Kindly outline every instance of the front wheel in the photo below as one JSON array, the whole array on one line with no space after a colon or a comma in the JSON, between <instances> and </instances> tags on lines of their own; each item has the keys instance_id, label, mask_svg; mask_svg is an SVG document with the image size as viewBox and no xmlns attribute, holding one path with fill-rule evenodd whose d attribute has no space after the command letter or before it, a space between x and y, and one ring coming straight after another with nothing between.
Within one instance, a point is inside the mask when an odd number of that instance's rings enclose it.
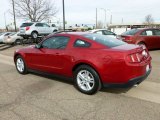
<instances>
[{"instance_id":1,"label":"front wheel","mask_svg":"<svg viewBox=\"0 0 160 120\"><path fill-rule=\"evenodd\" d=\"M26 74L28 72L26 64L23 58L22 59L22 55L21 57L20 55L16 57L15 63L17 71L21 74Z\"/></svg>"},{"instance_id":2,"label":"front wheel","mask_svg":"<svg viewBox=\"0 0 160 120\"><path fill-rule=\"evenodd\" d=\"M101 89L101 84L99 76L97 72L91 67L87 65L83 65L79 67L78 67L74 73L74 77L75 83L76 88L81 92L85 94L91 95L96 93L97 91Z\"/></svg>"}]
</instances>

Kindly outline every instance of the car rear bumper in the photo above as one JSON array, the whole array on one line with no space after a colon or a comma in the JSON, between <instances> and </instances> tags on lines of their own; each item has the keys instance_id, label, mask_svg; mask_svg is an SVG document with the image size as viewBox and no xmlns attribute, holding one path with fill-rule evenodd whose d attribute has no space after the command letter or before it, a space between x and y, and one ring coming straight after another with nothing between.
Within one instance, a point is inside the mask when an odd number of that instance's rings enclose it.
<instances>
[{"instance_id":1,"label":"car rear bumper","mask_svg":"<svg viewBox=\"0 0 160 120\"><path fill-rule=\"evenodd\" d=\"M147 78L151 72L151 68L148 72L145 72L147 73L143 75L129 80L127 83L123 83L119 84L114 83L112 84L113 83L106 84L108 83L103 84L103 87L106 88L126 88L131 87L137 84L139 84Z\"/></svg>"}]
</instances>

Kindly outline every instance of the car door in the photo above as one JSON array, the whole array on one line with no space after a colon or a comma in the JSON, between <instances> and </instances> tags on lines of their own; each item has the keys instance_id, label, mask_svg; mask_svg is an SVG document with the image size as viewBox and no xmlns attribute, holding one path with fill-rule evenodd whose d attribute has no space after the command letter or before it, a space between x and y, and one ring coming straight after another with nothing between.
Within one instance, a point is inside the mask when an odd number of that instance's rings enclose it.
<instances>
[{"instance_id":1,"label":"car door","mask_svg":"<svg viewBox=\"0 0 160 120\"><path fill-rule=\"evenodd\" d=\"M155 37L155 43L154 44L155 48L160 48L160 30L159 29L155 29L154 28L153 33Z\"/></svg>"},{"instance_id":2,"label":"car door","mask_svg":"<svg viewBox=\"0 0 160 120\"><path fill-rule=\"evenodd\" d=\"M40 35L45 34L45 30L43 26L43 23L36 23L35 25L35 29Z\"/></svg>"},{"instance_id":3,"label":"car door","mask_svg":"<svg viewBox=\"0 0 160 120\"><path fill-rule=\"evenodd\" d=\"M154 30L149 29L147 30L146 30L141 33L141 37L142 37L145 43L149 49L153 49L156 48L155 42L156 44L156 36L154 36L153 31Z\"/></svg>"},{"instance_id":4,"label":"car door","mask_svg":"<svg viewBox=\"0 0 160 120\"><path fill-rule=\"evenodd\" d=\"M43 26L45 30L45 34L49 34L53 32L51 28L48 24L44 23Z\"/></svg>"},{"instance_id":5,"label":"car door","mask_svg":"<svg viewBox=\"0 0 160 120\"><path fill-rule=\"evenodd\" d=\"M69 41L69 37L58 36L56 37L52 37L46 40L41 44L41 48L36 50L38 51L33 55L32 54L32 58L31 63L33 68L44 71L49 72L55 73L62 74L65 63L66 53L66 48Z\"/></svg>"}]
</instances>

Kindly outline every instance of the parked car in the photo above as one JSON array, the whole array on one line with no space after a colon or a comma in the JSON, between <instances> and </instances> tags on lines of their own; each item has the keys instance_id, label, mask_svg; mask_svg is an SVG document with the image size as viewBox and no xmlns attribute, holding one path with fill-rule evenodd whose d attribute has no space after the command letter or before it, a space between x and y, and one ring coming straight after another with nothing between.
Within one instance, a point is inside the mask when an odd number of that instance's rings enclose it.
<instances>
[{"instance_id":1,"label":"parked car","mask_svg":"<svg viewBox=\"0 0 160 120\"><path fill-rule=\"evenodd\" d=\"M117 38L117 35L114 33L106 29L96 29L88 31L91 33L95 33L108 36L109 37Z\"/></svg>"},{"instance_id":2,"label":"parked car","mask_svg":"<svg viewBox=\"0 0 160 120\"><path fill-rule=\"evenodd\" d=\"M63 76L68 77L73 79L78 90L86 94L94 94L103 87L130 87L133 85L138 84L147 78L151 71L151 58L148 52L144 47L137 45L131 45L119 40L109 37L102 35L90 33L82 32L83 33L77 32L72 32L70 33L63 33L53 34L46 37L42 42L37 45L33 45L26 48L20 49L16 51L14 55L14 59L17 71L21 74L25 74L31 70L42 71L47 73L56 74Z\"/></svg>"},{"instance_id":3,"label":"parked car","mask_svg":"<svg viewBox=\"0 0 160 120\"><path fill-rule=\"evenodd\" d=\"M20 36L18 36L19 32L15 33L17 32L14 32L9 35L4 37L3 43L10 44L16 44L14 45L20 44L23 38Z\"/></svg>"},{"instance_id":4,"label":"parked car","mask_svg":"<svg viewBox=\"0 0 160 120\"><path fill-rule=\"evenodd\" d=\"M30 22L26 23L23 23L20 27L20 33L19 35L24 38L30 38L28 37L37 38L39 36L47 35L52 33L58 31L58 28L56 27L50 26L46 23L36 22Z\"/></svg>"},{"instance_id":5,"label":"parked car","mask_svg":"<svg viewBox=\"0 0 160 120\"><path fill-rule=\"evenodd\" d=\"M5 37L11 34L11 32L3 32L5 33L0 33L0 43L3 43Z\"/></svg>"},{"instance_id":6,"label":"parked car","mask_svg":"<svg viewBox=\"0 0 160 120\"><path fill-rule=\"evenodd\" d=\"M134 29L124 32L121 36L122 40L130 44L134 44L143 45L147 47L149 49L155 49L160 48L160 29L149 28L146 28L142 29Z\"/></svg>"}]
</instances>

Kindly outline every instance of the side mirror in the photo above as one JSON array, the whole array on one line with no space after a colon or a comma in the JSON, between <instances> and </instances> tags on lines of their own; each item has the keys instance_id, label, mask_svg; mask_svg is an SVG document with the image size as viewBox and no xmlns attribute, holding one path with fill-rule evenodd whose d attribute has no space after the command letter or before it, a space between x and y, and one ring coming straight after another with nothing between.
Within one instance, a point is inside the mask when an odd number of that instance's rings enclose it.
<instances>
[{"instance_id":1,"label":"side mirror","mask_svg":"<svg viewBox=\"0 0 160 120\"><path fill-rule=\"evenodd\" d=\"M40 49L41 47L41 45L37 44L36 43L35 48Z\"/></svg>"}]
</instances>

